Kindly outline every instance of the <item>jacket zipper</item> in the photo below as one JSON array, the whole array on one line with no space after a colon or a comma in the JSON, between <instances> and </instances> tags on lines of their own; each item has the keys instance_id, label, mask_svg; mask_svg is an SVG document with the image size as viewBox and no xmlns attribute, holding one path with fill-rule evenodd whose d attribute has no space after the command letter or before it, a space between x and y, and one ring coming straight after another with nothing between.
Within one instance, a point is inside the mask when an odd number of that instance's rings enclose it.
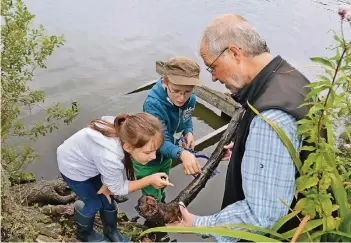
<instances>
[{"instance_id":1,"label":"jacket zipper","mask_svg":"<svg viewBox=\"0 0 351 243\"><path fill-rule=\"evenodd\" d=\"M174 143L176 142L176 138L175 140L174 135L175 134L177 133L177 130L180 124L181 114L181 110L179 107L179 112L178 121L177 128L176 126L175 132L173 135Z\"/></svg>"},{"instance_id":2,"label":"jacket zipper","mask_svg":"<svg viewBox=\"0 0 351 243\"><path fill-rule=\"evenodd\" d=\"M181 112L182 114L180 107L179 110L178 122L177 126L173 135L173 140L174 142L173 143L177 142L176 141L175 137L174 136L177 132L177 130L180 124L181 116ZM161 158L160 163L162 163L163 159L163 155L161 155Z\"/></svg>"}]
</instances>

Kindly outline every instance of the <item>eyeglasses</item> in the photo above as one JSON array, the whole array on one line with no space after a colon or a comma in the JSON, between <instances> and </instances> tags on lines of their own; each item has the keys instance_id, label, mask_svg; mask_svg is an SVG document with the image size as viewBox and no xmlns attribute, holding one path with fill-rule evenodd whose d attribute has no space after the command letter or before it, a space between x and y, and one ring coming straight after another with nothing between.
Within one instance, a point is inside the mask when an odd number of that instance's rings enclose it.
<instances>
[{"instance_id":1,"label":"eyeglasses","mask_svg":"<svg viewBox=\"0 0 351 243\"><path fill-rule=\"evenodd\" d=\"M193 90L189 91L187 91L173 90L169 87L169 83L167 86L167 88L169 91L171 93L178 97L183 96L181 95L188 96L193 92Z\"/></svg>"},{"instance_id":2,"label":"eyeglasses","mask_svg":"<svg viewBox=\"0 0 351 243\"><path fill-rule=\"evenodd\" d=\"M212 68L213 65L217 60L228 48L228 47L224 49L217 57L208 67L206 70L212 74L213 72L213 66Z\"/></svg>"}]
</instances>

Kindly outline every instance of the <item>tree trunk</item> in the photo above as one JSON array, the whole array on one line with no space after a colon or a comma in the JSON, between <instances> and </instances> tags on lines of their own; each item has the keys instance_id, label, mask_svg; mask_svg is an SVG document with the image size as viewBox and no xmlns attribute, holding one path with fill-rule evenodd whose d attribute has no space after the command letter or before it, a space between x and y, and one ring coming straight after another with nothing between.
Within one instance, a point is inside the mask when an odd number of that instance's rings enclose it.
<instances>
[{"instance_id":1,"label":"tree trunk","mask_svg":"<svg viewBox=\"0 0 351 243\"><path fill-rule=\"evenodd\" d=\"M238 126L239 122L244 114L244 109L239 109L233 116L229 124L227 129L218 143L214 151L208 161L202 169L202 173L195 178L176 198L169 203L165 204L157 200L151 196L144 195L138 200L138 204L136 208L140 215L150 221L158 221L161 219L163 223L171 223L179 220L181 216L178 204L181 200L186 206L190 204L193 200L204 187L215 169L217 168L225 153L225 149L223 147L228 144L232 141L236 133Z\"/></svg>"}]
</instances>

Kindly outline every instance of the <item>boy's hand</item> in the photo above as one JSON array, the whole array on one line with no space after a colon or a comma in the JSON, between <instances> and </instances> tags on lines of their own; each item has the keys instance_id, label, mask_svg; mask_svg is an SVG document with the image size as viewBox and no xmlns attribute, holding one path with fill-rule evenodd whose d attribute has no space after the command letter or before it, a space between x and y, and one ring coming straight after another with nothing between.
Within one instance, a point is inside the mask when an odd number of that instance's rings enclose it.
<instances>
[{"instance_id":1,"label":"boy's hand","mask_svg":"<svg viewBox=\"0 0 351 243\"><path fill-rule=\"evenodd\" d=\"M183 151L182 152L180 158L182 162L185 174L188 175L192 175L201 173L201 168L200 164L197 160L193 154L186 150L185 150Z\"/></svg>"},{"instance_id":2,"label":"boy's hand","mask_svg":"<svg viewBox=\"0 0 351 243\"><path fill-rule=\"evenodd\" d=\"M111 203L111 199L110 195L113 195L106 185L103 184L102 186L97 193L98 194L104 194L111 205L112 201Z\"/></svg>"},{"instance_id":3,"label":"boy's hand","mask_svg":"<svg viewBox=\"0 0 351 243\"><path fill-rule=\"evenodd\" d=\"M190 148L193 149L195 148L194 137L192 133L190 132L188 132L185 136L185 143L182 143L183 148L188 149Z\"/></svg>"}]
</instances>

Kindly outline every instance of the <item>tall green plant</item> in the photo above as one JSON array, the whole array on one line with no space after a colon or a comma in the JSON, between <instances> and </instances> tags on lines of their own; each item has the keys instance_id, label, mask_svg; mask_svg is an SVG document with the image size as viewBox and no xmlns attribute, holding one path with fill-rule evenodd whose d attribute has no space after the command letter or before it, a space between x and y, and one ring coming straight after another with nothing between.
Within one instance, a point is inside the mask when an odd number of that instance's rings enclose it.
<instances>
[{"instance_id":1,"label":"tall green plant","mask_svg":"<svg viewBox=\"0 0 351 243\"><path fill-rule=\"evenodd\" d=\"M297 134L311 145L301 147L299 151L295 150L290 141L282 129L273 122L264 117L253 107L249 104L250 108L276 131L286 146L300 174L296 181L297 193L302 195L291 213L281 218L270 230L242 224L232 226L249 230L270 236L272 240L288 240L297 238L302 241L351 241L351 209L350 200L351 192L350 188L351 174L351 153L350 148L351 136L351 42L345 39L343 33L343 24L345 19L351 22L351 11L342 8L339 12L341 19L341 34L334 34L335 45L331 48L336 54L331 57L311 57L311 61L318 64L323 70L323 74L317 75L317 80L306 86L312 89L307 95L303 106L311 106L305 118L297 122L298 126ZM235 230L227 229L224 234L223 227L216 227L199 228L164 227L149 229L143 233L162 231L162 232L193 232L199 233L208 229L210 233L250 240L255 236ZM294 217L305 217L305 221L297 228L282 234L276 233L282 225ZM304 150L311 152L302 164L298 153ZM335 131L341 124L345 127L341 135L336 135ZM340 146L340 142L349 144L345 146ZM259 238L261 242L267 238Z\"/></svg>"},{"instance_id":2,"label":"tall green plant","mask_svg":"<svg viewBox=\"0 0 351 243\"><path fill-rule=\"evenodd\" d=\"M63 36L46 35L43 25L38 28L33 28L32 24L35 16L28 11L22 0L1 0L1 14L2 18L1 33L1 181L1 241L33 241L38 233L35 219L16 201L12 197L9 178L16 182L20 177L23 169L35 159L38 155L31 146L24 146L16 147L9 141L14 138L21 138L23 143L24 139L36 140L58 128L58 122L61 120L68 125L77 116L79 108L75 102L70 108L63 108L58 104L54 104L50 107L43 107L45 98L43 90L30 88L30 84L37 69L46 68L45 62L55 49L62 46L64 42ZM45 111L46 116L45 120L26 125L19 120L23 110L34 107Z\"/></svg>"}]
</instances>

